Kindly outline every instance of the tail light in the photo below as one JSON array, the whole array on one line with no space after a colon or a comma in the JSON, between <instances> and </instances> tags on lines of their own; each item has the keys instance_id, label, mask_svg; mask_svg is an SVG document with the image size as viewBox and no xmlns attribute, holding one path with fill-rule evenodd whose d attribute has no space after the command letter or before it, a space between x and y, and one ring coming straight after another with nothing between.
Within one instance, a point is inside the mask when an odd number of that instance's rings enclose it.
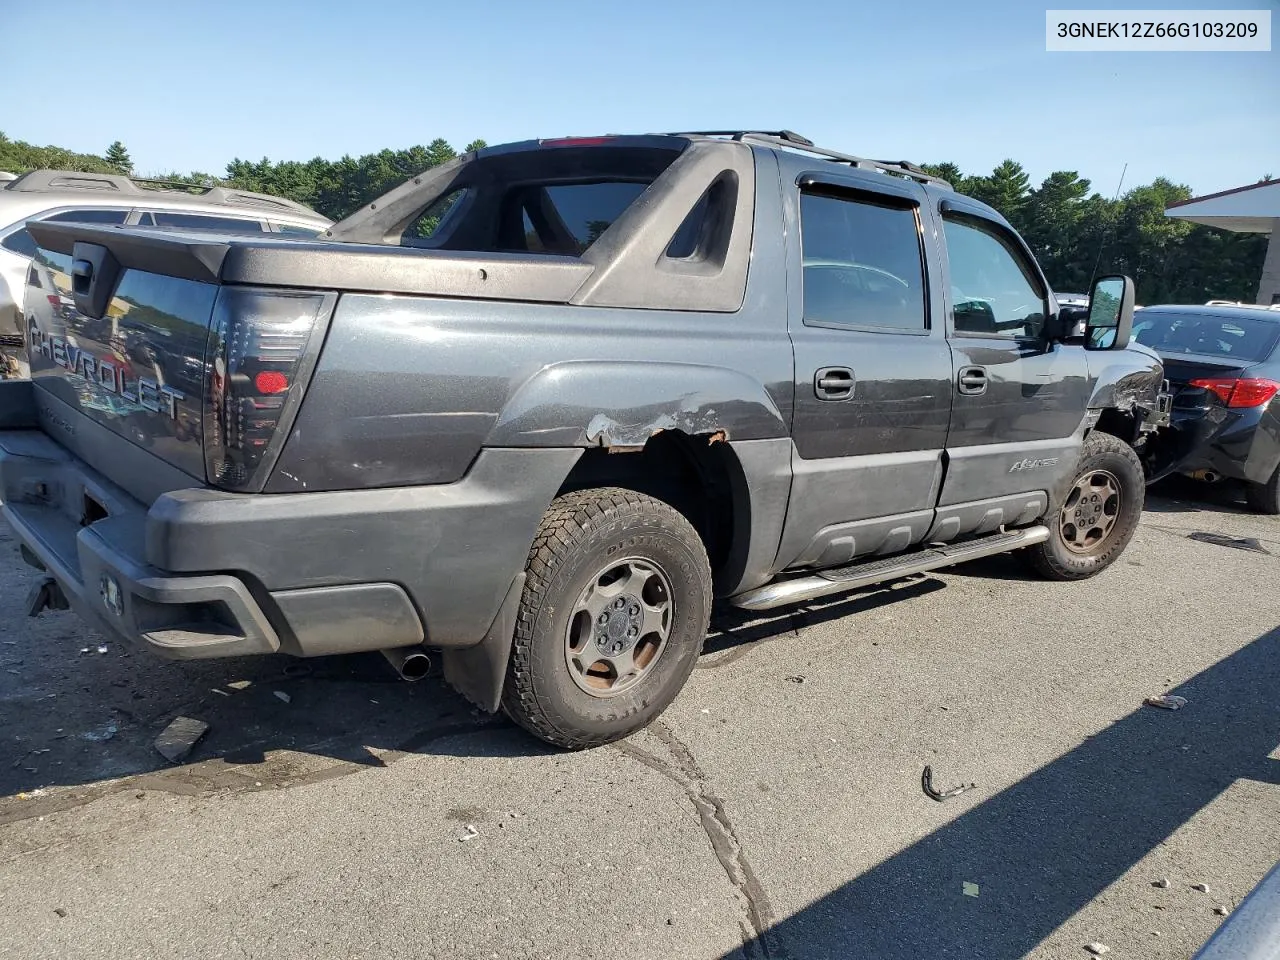
<instances>
[{"instance_id":1,"label":"tail light","mask_svg":"<svg viewBox=\"0 0 1280 960\"><path fill-rule=\"evenodd\" d=\"M1232 408L1255 408L1267 404L1280 390L1280 383L1265 378L1202 378L1189 381L1189 386L1202 388L1216 395L1225 406Z\"/></svg>"},{"instance_id":2,"label":"tail light","mask_svg":"<svg viewBox=\"0 0 1280 960\"><path fill-rule=\"evenodd\" d=\"M271 462L285 438L319 348L320 330L334 303L333 295L223 287L217 297L208 345L203 424L206 469L209 482L226 490L260 491Z\"/></svg>"}]
</instances>

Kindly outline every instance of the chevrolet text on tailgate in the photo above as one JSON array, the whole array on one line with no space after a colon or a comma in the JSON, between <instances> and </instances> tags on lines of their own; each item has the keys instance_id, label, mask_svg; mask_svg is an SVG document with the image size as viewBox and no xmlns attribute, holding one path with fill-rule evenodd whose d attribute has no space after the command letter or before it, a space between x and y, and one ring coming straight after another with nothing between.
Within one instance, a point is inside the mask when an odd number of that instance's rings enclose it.
<instances>
[{"instance_id":1,"label":"chevrolet text on tailgate","mask_svg":"<svg viewBox=\"0 0 1280 960\"><path fill-rule=\"evenodd\" d=\"M1122 276L1096 282L1085 337L1074 338L1027 246L996 212L908 164L875 162L821 149L794 134L738 132L559 139L486 148L425 172L308 242L60 223L30 223L38 247L28 281L59 296L27 296L24 323L32 379L0 383L0 498L26 558L40 570L28 612L70 606L94 625L177 659L283 653L301 657L379 649L409 678L424 673L427 647L440 651L446 680L484 710L501 710L545 741L575 749L619 739L649 722L677 696L701 650L714 597L750 610L770 609L1010 550L1051 579L1086 579L1113 562L1131 538L1144 502L1144 464L1160 446L1168 413L1158 358L1129 342L1134 286Z\"/></svg>"}]
</instances>

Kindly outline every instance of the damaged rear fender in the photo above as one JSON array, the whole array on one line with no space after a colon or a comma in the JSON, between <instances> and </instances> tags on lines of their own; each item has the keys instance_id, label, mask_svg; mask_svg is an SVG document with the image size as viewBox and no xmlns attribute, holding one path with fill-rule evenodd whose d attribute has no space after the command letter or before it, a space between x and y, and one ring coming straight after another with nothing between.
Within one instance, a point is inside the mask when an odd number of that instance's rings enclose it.
<instances>
[{"instance_id":1,"label":"damaged rear fender","mask_svg":"<svg viewBox=\"0 0 1280 960\"><path fill-rule=\"evenodd\" d=\"M491 447L569 446L632 450L642 448L650 437L673 429L691 435L711 435L720 440L751 440L787 437L787 425L778 405L764 385L737 371L710 365L609 360L563 362L544 367L517 390L501 412L484 444Z\"/></svg>"}]
</instances>

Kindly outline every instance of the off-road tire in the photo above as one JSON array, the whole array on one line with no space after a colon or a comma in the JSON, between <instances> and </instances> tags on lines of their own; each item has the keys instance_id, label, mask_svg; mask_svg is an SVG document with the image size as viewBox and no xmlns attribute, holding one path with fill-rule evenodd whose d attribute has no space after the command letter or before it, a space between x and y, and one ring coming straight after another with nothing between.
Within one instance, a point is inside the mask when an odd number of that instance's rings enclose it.
<instances>
[{"instance_id":1,"label":"off-road tire","mask_svg":"<svg viewBox=\"0 0 1280 960\"><path fill-rule=\"evenodd\" d=\"M1264 514L1273 515L1280 514L1280 466L1264 483L1246 483L1245 490L1247 504L1253 511Z\"/></svg>"},{"instance_id":2,"label":"off-road tire","mask_svg":"<svg viewBox=\"0 0 1280 960\"><path fill-rule=\"evenodd\" d=\"M1081 477L1101 471L1111 475L1119 484L1121 494L1118 513L1109 533L1094 547L1084 554L1068 548L1063 532L1061 517L1066 494L1059 495L1052 504L1045 522L1050 531L1049 540L1018 552L1020 556L1036 572L1047 579L1059 581L1083 580L1100 573L1122 553L1135 532L1142 513L1145 497L1145 480L1142 465L1134 450L1125 442L1109 434L1095 431L1085 439L1077 469L1064 489L1069 492Z\"/></svg>"},{"instance_id":3,"label":"off-road tire","mask_svg":"<svg viewBox=\"0 0 1280 960\"><path fill-rule=\"evenodd\" d=\"M703 542L685 517L666 503L630 490L610 487L571 492L554 500L543 517L530 551L503 696L502 707L511 719L547 743L570 749L583 749L619 740L648 724L674 700L694 668L706 637L712 600L712 576ZM660 566L670 580L673 608L667 644L649 672L628 689L609 699L595 698L578 687L564 658L565 635L575 600L611 558L637 557Z\"/></svg>"}]
</instances>

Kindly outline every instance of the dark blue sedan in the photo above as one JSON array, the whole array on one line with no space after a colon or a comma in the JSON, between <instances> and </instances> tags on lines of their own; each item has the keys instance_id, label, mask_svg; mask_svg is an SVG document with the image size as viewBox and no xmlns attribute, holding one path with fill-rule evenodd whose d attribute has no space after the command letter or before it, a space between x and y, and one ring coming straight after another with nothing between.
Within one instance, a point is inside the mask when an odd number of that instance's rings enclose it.
<instances>
[{"instance_id":1,"label":"dark blue sedan","mask_svg":"<svg viewBox=\"0 0 1280 960\"><path fill-rule=\"evenodd\" d=\"M1205 481L1228 479L1244 481L1248 503L1257 512L1280 514L1280 400L1275 399L1280 387L1280 310L1254 306L1216 304L1151 306L1135 313L1133 338L1160 354L1173 394L1174 425L1195 435L1195 445L1178 471Z\"/></svg>"}]
</instances>

